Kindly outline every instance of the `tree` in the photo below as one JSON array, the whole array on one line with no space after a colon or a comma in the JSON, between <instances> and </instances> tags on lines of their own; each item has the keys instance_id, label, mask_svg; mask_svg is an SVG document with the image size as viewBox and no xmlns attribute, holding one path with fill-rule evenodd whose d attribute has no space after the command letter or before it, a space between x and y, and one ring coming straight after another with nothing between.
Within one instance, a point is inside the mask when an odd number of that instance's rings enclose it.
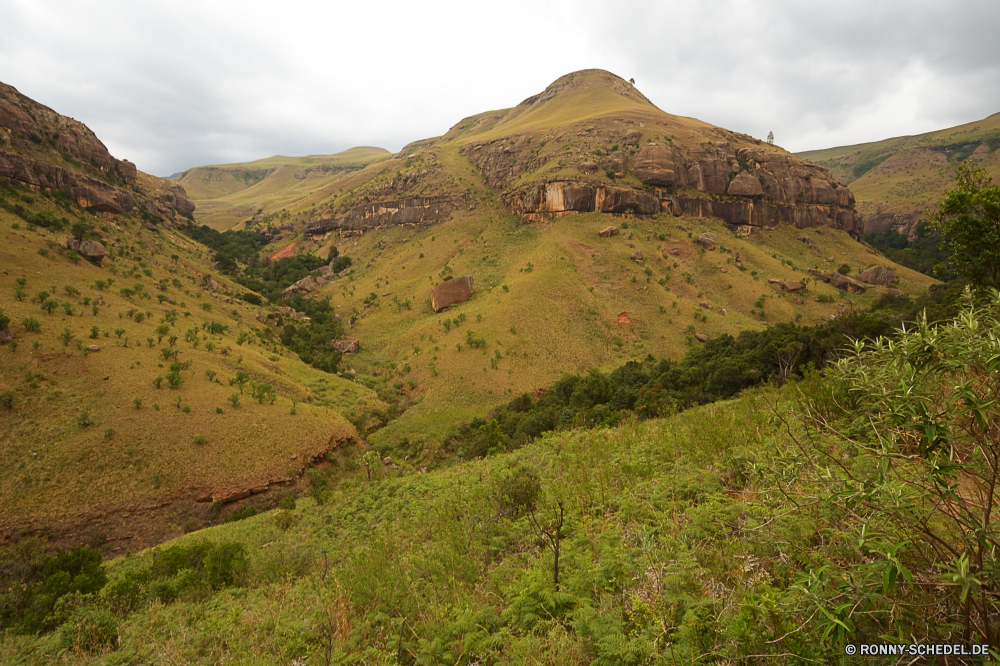
<instances>
[{"instance_id":1,"label":"tree","mask_svg":"<svg viewBox=\"0 0 1000 666\"><path fill-rule=\"evenodd\" d=\"M767 142L770 146L774 144L774 135L773 131L769 131L768 135L767 136Z\"/></svg>"},{"instance_id":2,"label":"tree","mask_svg":"<svg viewBox=\"0 0 1000 666\"><path fill-rule=\"evenodd\" d=\"M629 81L630 84L633 85L635 84L635 80L634 78L630 78Z\"/></svg>"},{"instance_id":3,"label":"tree","mask_svg":"<svg viewBox=\"0 0 1000 666\"><path fill-rule=\"evenodd\" d=\"M1000 186L990 184L992 179L985 168L976 167L974 163L966 162L958 166L956 176L957 188L946 192L937 212L930 218L931 226L942 233L942 246L951 252L949 263L956 273L976 287L1000 288Z\"/></svg>"}]
</instances>

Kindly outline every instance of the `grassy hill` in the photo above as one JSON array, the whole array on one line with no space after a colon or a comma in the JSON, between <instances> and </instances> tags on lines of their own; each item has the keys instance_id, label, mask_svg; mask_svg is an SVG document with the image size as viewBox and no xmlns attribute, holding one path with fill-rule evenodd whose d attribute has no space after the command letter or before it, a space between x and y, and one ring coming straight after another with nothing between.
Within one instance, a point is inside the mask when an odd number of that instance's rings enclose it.
<instances>
[{"instance_id":1,"label":"grassy hill","mask_svg":"<svg viewBox=\"0 0 1000 666\"><path fill-rule=\"evenodd\" d=\"M346 419L382 404L369 389L308 367L262 332L267 328L256 319L258 309L231 297L237 293L225 279L219 292L204 289L210 268L206 251L174 230L145 228L132 213L103 219L79 207L58 208L49 197L8 186L3 201L18 200L36 213L62 214L92 224L111 252L100 267L65 252L66 234L47 230L5 210L0 211L0 307L10 319L15 340L4 346L0 390L7 398L0 412L0 445L12 471L0 480L3 534L44 533L77 541L101 534L110 553L154 542L211 519L210 502L243 490L293 482L311 458L322 455L354 437L354 429ZM274 390L259 404L250 393L253 384ZM248 379L243 388L228 381L243 372ZM171 389L171 373L179 385Z\"/></svg>"},{"instance_id":2,"label":"grassy hill","mask_svg":"<svg viewBox=\"0 0 1000 666\"><path fill-rule=\"evenodd\" d=\"M866 219L883 212L914 213L918 218L924 211L936 206L944 191L954 184L955 165L966 159L972 159L988 169L996 180L1000 175L1000 112L984 119L955 127L913 136L896 137L877 142L802 152L796 155L825 167L842 182L850 186L857 198L858 210Z\"/></svg>"},{"instance_id":3,"label":"grassy hill","mask_svg":"<svg viewBox=\"0 0 1000 666\"><path fill-rule=\"evenodd\" d=\"M381 148L357 147L332 155L319 155L300 157L277 156L240 164L202 166L187 170L176 179L185 189L198 206L195 216L198 222L219 229L228 229L246 221L262 210L279 210L307 196L320 187L343 178L345 174L390 157L391 153Z\"/></svg>"}]
</instances>

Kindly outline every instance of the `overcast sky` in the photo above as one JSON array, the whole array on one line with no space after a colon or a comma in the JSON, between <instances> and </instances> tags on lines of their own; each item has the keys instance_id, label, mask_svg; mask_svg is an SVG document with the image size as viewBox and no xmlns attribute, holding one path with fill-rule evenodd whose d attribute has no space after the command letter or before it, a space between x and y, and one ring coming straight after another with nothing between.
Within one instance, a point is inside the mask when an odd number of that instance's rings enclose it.
<instances>
[{"instance_id":1,"label":"overcast sky","mask_svg":"<svg viewBox=\"0 0 1000 666\"><path fill-rule=\"evenodd\" d=\"M466 115L515 105L567 72L599 67L636 81L637 87L660 108L762 138L773 130L778 144L793 152L863 142L954 126L1000 112L1000 1L858 1L606 2L543 0L495 2L255 2L153 2L1 0L0 11L0 79L54 110L87 123L118 158L130 159L146 172L164 176L193 166L250 160L275 155L329 154L357 145L376 145L395 151L410 141L440 135Z\"/></svg>"}]
</instances>

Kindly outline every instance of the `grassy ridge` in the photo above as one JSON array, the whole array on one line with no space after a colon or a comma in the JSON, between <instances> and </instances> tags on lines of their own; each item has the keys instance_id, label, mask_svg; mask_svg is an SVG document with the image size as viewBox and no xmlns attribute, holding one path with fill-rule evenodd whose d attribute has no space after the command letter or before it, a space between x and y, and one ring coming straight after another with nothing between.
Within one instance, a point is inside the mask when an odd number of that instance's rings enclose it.
<instances>
[{"instance_id":1,"label":"grassy ridge","mask_svg":"<svg viewBox=\"0 0 1000 666\"><path fill-rule=\"evenodd\" d=\"M859 211L865 218L885 210L894 210L900 212L923 211L936 205L945 190L953 185L955 164L970 157L988 169L995 178L1000 176L1000 112L981 120L950 128L914 136L897 137L877 142L802 152L795 155L826 167L840 181L850 186L856 197Z\"/></svg>"}]
</instances>

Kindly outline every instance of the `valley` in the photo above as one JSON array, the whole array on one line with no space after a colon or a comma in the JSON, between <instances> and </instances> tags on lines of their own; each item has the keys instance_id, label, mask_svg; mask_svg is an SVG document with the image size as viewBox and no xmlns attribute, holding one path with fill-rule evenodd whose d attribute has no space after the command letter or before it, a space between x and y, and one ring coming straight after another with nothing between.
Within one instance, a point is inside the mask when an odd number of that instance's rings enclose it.
<instances>
[{"instance_id":1,"label":"valley","mask_svg":"<svg viewBox=\"0 0 1000 666\"><path fill-rule=\"evenodd\" d=\"M911 218L953 186L944 167L972 156L993 169L992 116L973 128L794 155L758 139L658 109L631 83L602 69L567 74L516 106L466 117L437 137L414 141L395 154L379 148L194 167L162 180L113 157L90 129L2 85L0 99L0 447L9 471L0 480L0 660L12 663L428 663L692 663L711 653L718 663L799 656L806 662L834 663L848 637L886 635L901 618L920 640L954 636L965 601L949 591L924 599L951 550L967 548L978 503L954 530L916 519L939 499L917 481L944 463L914 454L937 425L919 417L978 361L947 346L977 316L989 328L997 305L983 300L953 324L962 286L895 263L858 238L876 228L912 234ZM943 360L940 373L911 370L912 393L894 379L896 354L933 347ZM987 641L994 611L985 601L966 621ZM915 170L936 176L916 189L897 182ZM863 607L838 606L843 595L865 596Z\"/></svg>"}]
</instances>

